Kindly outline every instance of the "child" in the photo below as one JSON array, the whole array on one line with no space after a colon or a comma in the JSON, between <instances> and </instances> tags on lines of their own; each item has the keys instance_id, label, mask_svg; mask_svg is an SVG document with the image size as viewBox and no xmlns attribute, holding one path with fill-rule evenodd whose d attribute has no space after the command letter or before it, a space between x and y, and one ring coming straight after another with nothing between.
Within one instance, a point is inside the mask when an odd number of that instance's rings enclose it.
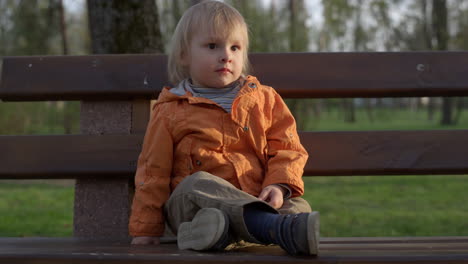
<instances>
[{"instance_id":1,"label":"child","mask_svg":"<svg viewBox=\"0 0 468 264\"><path fill-rule=\"evenodd\" d=\"M300 197L304 190L302 174L308 155L300 143L293 117L280 96L270 87L262 85L255 77L246 75L248 68L248 30L243 18L235 9L225 3L214 1L206 1L188 8L178 24L172 41L168 67L170 80L177 86L173 88L166 87L161 93L153 109L138 162L135 181L136 187L129 227L133 239L131 244L159 244L166 225L177 237L179 249L208 250L221 250L231 243L241 240L257 243L279 245L291 255L316 255L318 251L319 218L317 212L312 212L308 203Z\"/></svg>"}]
</instances>

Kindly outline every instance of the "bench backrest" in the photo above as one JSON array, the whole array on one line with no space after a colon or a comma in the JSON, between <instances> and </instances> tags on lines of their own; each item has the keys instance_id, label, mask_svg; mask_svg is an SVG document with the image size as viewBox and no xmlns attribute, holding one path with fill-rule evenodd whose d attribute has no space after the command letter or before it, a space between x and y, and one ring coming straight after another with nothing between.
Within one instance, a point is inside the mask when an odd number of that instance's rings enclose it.
<instances>
[{"instance_id":1,"label":"bench backrest","mask_svg":"<svg viewBox=\"0 0 468 264\"><path fill-rule=\"evenodd\" d=\"M127 236L126 227L133 186L131 178L135 172L136 163L149 114L149 100L156 98L163 85L167 84L166 71L166 57L162 55L103 55L99 56L59 56L7 57L3 59L2 81L0 88L0 99L4 101L81 100L81 135L31 136L0 136L0 144L3 150L0 154L0 179L23 178L77 178L75 206L75 235L90 237ZM285 98L411 97L428 96L468 96L468 52L399 52L395 53L308 53L252 54L251 59L255 75L265 84L271 85ZM464 130L438 130L434 131L370 131L348 132L300 132L301 139L311 155L305 169L305 176L328 175L452 174L468 174L468 132Z\"/></svg>"}]
</instances>

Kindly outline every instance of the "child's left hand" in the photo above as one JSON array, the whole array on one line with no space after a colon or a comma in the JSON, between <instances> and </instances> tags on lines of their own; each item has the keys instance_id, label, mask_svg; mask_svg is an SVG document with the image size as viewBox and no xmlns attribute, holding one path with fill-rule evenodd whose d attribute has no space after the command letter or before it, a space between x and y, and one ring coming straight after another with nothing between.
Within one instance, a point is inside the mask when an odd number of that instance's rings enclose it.
<instances>
[{"instance_id":1,"label":"child's left hand","mask_svg":"<svg viewBox=\"0 0 468 264\"><path fill-rule=\"evenodd\" d=\"M281 208L283 204L283 198L286 191L284 188L278 185L269 185L263 189L258 198L266 202L274 208L277 209Z\"/></svg>"}]
</instances>

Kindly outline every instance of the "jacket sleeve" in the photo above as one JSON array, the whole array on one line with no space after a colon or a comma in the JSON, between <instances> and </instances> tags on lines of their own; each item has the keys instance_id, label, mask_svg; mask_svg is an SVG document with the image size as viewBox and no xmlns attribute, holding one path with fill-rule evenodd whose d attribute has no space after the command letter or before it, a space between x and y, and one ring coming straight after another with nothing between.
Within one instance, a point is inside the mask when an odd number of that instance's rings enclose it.
<instances>
[{"instance_id":1,"label":"jacket sleeve","mask_svg":"<svg viewBox=\"0 0 468 264\"><path fill-rule=\"evenodd\" d=\"M295 197L303 195L304 191L304 184L302 178L304 167L308 157L308 153L301 144L297 131L295 119L280 95L274 92L274 98L268 115L271 119L270 127L266 130L267 144L267 153L268 157L266 173L262 188L272 184L287 184L292 190L291 196Z\"/></svg>"},{"instance_id":2,"label":"jacket sleeve","mask_svg":"<svg viewBox=\"0 0 468 264\"><path fill-rule=\"evenodd\" d=\"M156 105L151 115L144 139L141 153L138 158L137 169L135 179L135 193L133 201L129 225L129 231L131 236L162 236L164 229L164 224L163 205L168 200L170 193L170 177L172 169L173 145L173 141L165 115L161 114L160 105Z\"/></svg>"}]
</instances>

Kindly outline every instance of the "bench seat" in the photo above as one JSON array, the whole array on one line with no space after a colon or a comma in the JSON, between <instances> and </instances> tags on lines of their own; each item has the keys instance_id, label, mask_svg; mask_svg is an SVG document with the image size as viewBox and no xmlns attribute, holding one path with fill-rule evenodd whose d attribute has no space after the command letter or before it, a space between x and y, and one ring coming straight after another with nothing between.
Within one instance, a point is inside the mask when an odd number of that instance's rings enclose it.
<instances>
[{"instance_id":1,"label":"bench seat","mask_svg":"<svg viewBox=\"0 0 468 264\"><path fill-rule=\"evenodd\" d=\"M377 237L367 238L322 238L320 247L321 253L319 257L290 257L283 250L279 250L277 246L251 246L224 252L200 252L184 250L178 250L176 244L166 243L158 247L150 246L129 246L129 240L116 240L110 241L73 238L0 238L0 263L85 263L89 264L100 263L197 263L282 263L398 263L468 263L468 237Z\"/></svg>"}]
</instances>

